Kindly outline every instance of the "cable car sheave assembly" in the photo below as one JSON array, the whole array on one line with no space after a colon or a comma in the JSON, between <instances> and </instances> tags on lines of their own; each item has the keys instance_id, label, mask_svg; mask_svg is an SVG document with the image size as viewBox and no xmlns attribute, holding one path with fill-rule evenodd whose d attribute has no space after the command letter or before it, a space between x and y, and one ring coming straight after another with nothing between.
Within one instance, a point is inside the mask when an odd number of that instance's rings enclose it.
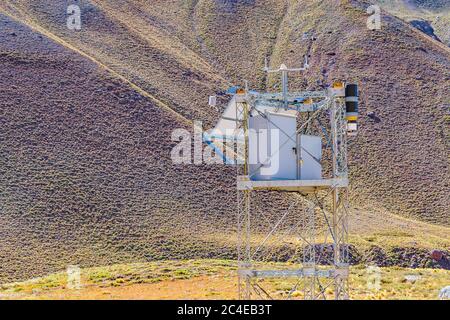
<instances>
[{"instance_id":1,"label":"cable car sheave assembly","mask_svg":"<svg viewBox=\"0 0 450 320\"><path fill-rule=\"evenodd\" d=\"M357 135L358 85L336 81L327 89L318 91L288 92L288 73L304 71L308 68L307 60L303 68L289 69L284 65L273 71L266 66L265 71L269 73L281 73L282 89L280 93L261 93L244 88L234 87L227 92L233 96L216 126L204 139L212 147L227 150L225 162L235 164L237 172L238 212L238 266L240 298L251 299L273 298L274 293L267 286L266 278L288 280L292 282L292 288L285 298L290 298L299 291L304 299L323 299L330 298L329 288L333 288L332 295L335 299L348 299L348 269L349 265L347 212L348 199L347 137ZM283 214L266 216L266 209L256 207L260 201L256 198L287 196L291 203ZM285 250L282 261L289 262L289 268L277 264L281 251Z\"/></svg>"}]
</instances>

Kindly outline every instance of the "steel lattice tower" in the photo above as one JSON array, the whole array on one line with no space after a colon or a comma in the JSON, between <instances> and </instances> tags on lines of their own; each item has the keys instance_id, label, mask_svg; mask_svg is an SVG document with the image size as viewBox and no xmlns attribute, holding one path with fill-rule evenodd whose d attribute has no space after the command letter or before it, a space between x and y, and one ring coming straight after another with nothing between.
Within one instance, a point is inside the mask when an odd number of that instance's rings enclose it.
<instances>
[{"instance_id":1,"label":"steel lattice tower","mask_svg":"<svg viewBox=\"0 0 450 320\"><path fill-rule=\"evenodd\" d=\"M239 157L244 160L237 165L237 211L239 299L262 299L303 297L305 299L348 299L349 252L348 247L348 180L347 157L347 128L345 94L341 94L343 83L337 83L334 87L324 91L293 93L283 92L281 97L285 101L293 97L303 97L308 103L296 108L300 115L298 133L313 132L320 134L327 143L328 177L320 181L278 181L262 183L249 179L248 154L248 117L257 99L263 100L268 98L267 94L254 95L243 90L235 95L236 111L236 128L243 131L244 142L237 152ZM261 200L260 194L271 199L280 198L289 199L287 206L280 215L267 214Z\"/></svg>"}]
</instances>

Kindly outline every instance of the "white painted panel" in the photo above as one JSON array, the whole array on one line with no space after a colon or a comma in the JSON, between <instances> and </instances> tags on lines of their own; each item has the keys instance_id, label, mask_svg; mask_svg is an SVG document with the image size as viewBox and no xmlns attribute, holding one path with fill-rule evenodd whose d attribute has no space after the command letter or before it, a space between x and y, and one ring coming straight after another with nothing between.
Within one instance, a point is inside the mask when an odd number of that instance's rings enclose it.
<instances>
[{"instance_id":1,"label":"white painted panel","mask_svg":"<svg viewBox=\"0 0 450 320\"><path fill-rule=\"evenodd\" d=\"M297 179L297 158L295 150L296 146L297 127L296 116L287 115L285 114L267 113L270 121L269 122L270 129L279 131L279 144L271 149L272 158L272 162L279 161L279 169L277 174L271 179L280 179L293 180Z\"/></svg>"},{"instance_id":2,"label":"white painted panel","mask_svg":"<svg viewBox=\"0 0 450 320\"><path fill-rule=\"evenodd\" d=\"M249 125L250 132L249 139L249 159L251 162L249 166L249 170L252 180L293 180L297 179L296 152L295 154L296 142L296 117L291 115L265 112L266 118L260 115L249 118Z\"/></svg>"},{"instance_id":3,"label":"white painted panel","mask_svg":"<svg viewBox=\"0 0 450 320\"><path fill-rule=\"evenodd\" d=\"M322 179L322 166L320 162L322 157L322 142L321 137L317 136L303 135L299 135L300 164L299 172L300 174L299 180L317 180Z\"/></svg>"},{"instance_id":4,"label":"white painted panel","mask_svg":"<svg viewBox=\"0 0 450 320\"><path fill-rule=\"evenodd\" d=\"M216 126L209 132L209 136L213 139L218 141L227 140L242 139L243 133L241 129L236 129L236 121L242 120L243 116L241 110L237 106L235 97L234 96L225 109L221 118L218 122Z\"/></svg>"}]
</instances>

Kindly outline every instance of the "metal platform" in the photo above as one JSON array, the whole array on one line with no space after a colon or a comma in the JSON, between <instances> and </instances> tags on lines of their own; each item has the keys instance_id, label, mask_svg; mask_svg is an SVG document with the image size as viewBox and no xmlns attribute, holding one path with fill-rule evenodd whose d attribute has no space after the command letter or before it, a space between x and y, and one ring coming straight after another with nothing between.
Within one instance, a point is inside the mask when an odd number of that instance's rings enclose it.
<instances>
[{"instance_id":1,"label":"metal platform","mask_svg":"<svg viewBox=\"0 0 450 320\"><path fill-rule=\"evenodd\" d=\"M293 191L306 193L310 193L321 190L325 190L331 188L343 188L348 187L348 179L346 178L323 179L319 180L277 180L257 181L253 181L248 178L248 176L239 176L237 179L237 189L241 191L250 190L266 190L289 191Z\"/></svg>"}]
</instances>

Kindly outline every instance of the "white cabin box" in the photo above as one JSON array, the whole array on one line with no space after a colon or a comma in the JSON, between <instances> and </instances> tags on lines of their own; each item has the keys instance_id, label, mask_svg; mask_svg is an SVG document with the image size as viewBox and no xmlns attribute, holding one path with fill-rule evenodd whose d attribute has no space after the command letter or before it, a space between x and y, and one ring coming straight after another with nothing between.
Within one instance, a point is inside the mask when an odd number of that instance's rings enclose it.
<instances>
[{"instance_id":1,"label":"white cabin box","mask_svg":"<svg viewBox=\"0 0 450 320\"><path fill-rule=\"evenodd\" d=\"M249 174L251 180L296 180L297 176L296 133L296 115L288 112L270 112L266 111L261 115L254 115L249 118Z\"/></svg>"},{"instance_id":2,"label":"white cabin box","mask_svg":"<svg viewBox=\"0 0 450 320\"><path fill-rule=\"evenodd\" d=\"M320 137L307 135L297 135L297 119L296 114L288 111L271 112L265 111L249 117L249 151L248 167L250 179L254 181L275 180L320 180L322 173L321 159L322 155L322 142Z\"/></svg>"}]
</instances>

